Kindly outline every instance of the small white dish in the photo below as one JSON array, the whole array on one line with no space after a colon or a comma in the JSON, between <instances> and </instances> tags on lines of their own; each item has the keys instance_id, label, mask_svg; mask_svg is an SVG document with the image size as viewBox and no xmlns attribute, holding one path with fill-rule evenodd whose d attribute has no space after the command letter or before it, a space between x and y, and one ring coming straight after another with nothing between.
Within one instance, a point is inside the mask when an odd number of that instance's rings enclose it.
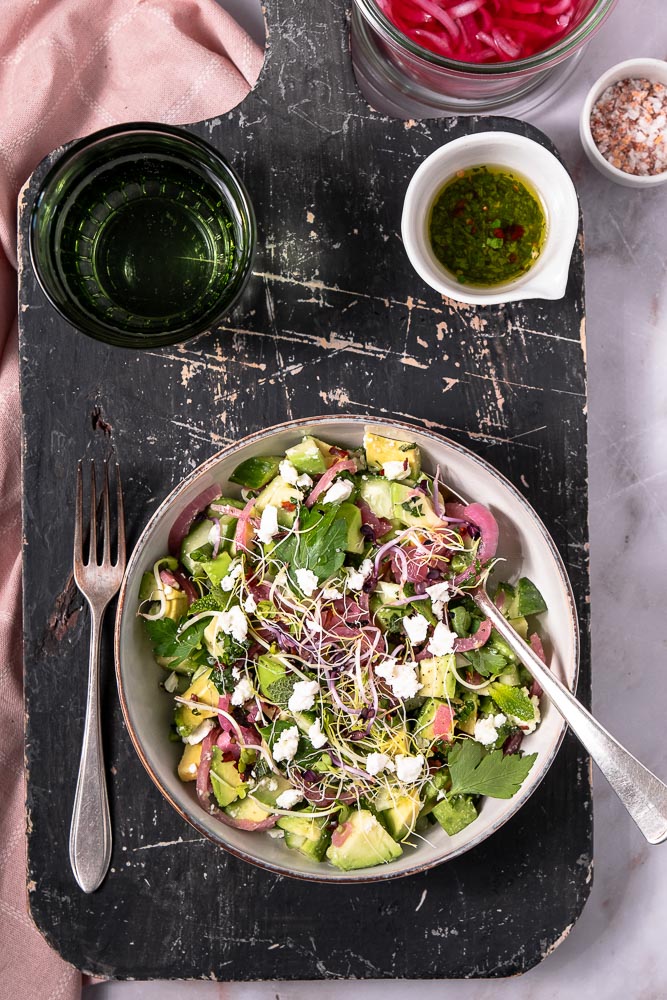
<instances>
[{"instance_id":1,"label":"small white dish","mask_svg":"<svg viewBox=\"0 0 667 1000\"><path fill-rule=\"evenodd\" d=\"M667 182L667 171L650 175L636 175L628 173L616 167L605 158L596 145L591 132L590 121L593 106L601 95L607 88L624 79L647 79L653 82L661 82L667 86L667 61L655 58L638 58L624 61L613 66L598 79L589 91L581 112L579 126L581 143L588 158L601 174L621 185L636 188L649 188Z\"/></svg>"},{"instance_id":2,"label":"small white dish","mask_svg":"<svg viewBox=\"0 0 667 1000\"><path fill-rule=\"evenodd\" d=\"M402 237L407 254L414 268L431 287L452 299L465 304L487 305L534 298L558 300L565 294L571 256L578 230L579 208L576 190L567 171L557 158L539 143L514 133L493 131L473 134L452 141L439 148L422 163L413 176L405 197L402 218ZM496 166L510 170L526 180L539 195L546 215L546 236L540 256L529 271L510 282L486 288L462 284L436 258L429 239L429 221L434 200L447 181L460 170L479 165Z\"/></svg>"}]
</instances>

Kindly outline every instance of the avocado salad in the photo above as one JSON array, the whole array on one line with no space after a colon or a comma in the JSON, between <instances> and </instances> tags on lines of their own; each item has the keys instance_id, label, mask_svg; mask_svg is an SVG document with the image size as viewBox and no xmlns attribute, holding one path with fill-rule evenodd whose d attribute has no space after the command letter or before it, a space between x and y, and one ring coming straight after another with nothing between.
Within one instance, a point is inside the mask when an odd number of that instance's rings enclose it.
<instances>
[{"instance_id":1,"label":"avocado salad","mask_svg":"<svg viewBox=\"0 0 667 1000\"><path fill-rule=\"evenodd\" d=\"M157 663L165 670L163 688L175 702L171 739L184 745L177 773L183 782L194 782L200 806L226 825L283 839L286 847L346 871L391 862L439 826L452 837L476 820L484 796L506 799L517 793L537 755L521 753L522 740L540 724L540 688L476 606L469 593L485 582L497 561L498 525L484 505L464 502L443 485L439 468L432 476L422 470L418 445L367 432L361 448L352 450L306 436L282 455L253 456L240 464L230 478L232 496L213 486L188 506L171 528L169 550L142 578L139 607ZM497 607L543 660L545 654L533 619L547 608L536 586L524 576L513 585L499 582L493 594Z\"/></svg>"}]
</instances>

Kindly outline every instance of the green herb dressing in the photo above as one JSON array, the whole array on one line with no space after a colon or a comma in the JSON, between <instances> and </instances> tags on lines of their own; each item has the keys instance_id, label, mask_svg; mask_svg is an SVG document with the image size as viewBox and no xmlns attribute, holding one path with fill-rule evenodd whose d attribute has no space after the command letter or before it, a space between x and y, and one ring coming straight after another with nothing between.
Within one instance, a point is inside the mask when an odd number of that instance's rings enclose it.
<instances>
[{"instance_id":1,"label":"green herb dressing","mask_svg":"<svg viewBox=\"0 0 667 1000\"><path fill-rule=\"evenodd\" d=\"M433 251L438 260L463 284L475 286L495 286L515 279L529 270L539 256L543 245L546 228L546 218L538 195L516 174L499 167L479 165L463 170L445 184L434 200L429 222L429 235Z\"/></svg>"}]
</instances>

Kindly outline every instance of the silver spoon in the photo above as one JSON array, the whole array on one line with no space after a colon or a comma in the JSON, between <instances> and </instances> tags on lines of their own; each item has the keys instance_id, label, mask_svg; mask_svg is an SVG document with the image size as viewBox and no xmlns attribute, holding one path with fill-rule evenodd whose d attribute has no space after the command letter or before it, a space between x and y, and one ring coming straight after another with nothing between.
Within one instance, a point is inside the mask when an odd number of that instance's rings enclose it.
<instances>
[{"instance_id":1,"label":"silver spoon","mask_svg":"<svg viewBox=\"0 0 667 1000\"><path fill-rule=\"evenodd\" d=\"M543 663L527 643L522 640L496 606L482 587L469 594L492 625L539 684L600 769L649 843L657 844L667 840L667 786L625 749L580 703L569 690Z\"/></svg>"}]
</instances>

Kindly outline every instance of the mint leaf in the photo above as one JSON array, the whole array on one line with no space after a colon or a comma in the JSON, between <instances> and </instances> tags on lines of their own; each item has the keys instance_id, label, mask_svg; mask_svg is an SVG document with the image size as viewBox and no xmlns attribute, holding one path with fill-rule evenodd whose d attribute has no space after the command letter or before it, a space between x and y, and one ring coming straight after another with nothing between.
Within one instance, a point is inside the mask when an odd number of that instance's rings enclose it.
<instances>
[{"instance_id":1,"label":"mint leaf","mask_svg":"<svg viewBox=\"0 0 667 1000\"><path fill-rule=\"evenodd\" d=\"M518 790L532 767L538 754L533 754L525 756L513 755L504 756L501 749L486 754L480 744L468 738L453 748L449 754L448 763L452 783L451 794L464 794L481 795L504 799L511 798Z\"/></svg>"},{"instance_id":2,"label":"mint leaf","mask_svg":"<svg viewBox=\"0 0 667 1000\"><path fill-rule=\"evenodd\" d=\"M518 687L506 685L500 682L496 682L491 685L489 689L491 696L503 713L529 723L535 719L535 711L533 703Z\"/></svg>"},{"instance_id":3,"label":"mint leaf","mask_svg":"<svg viewBox=\"0 0 667 1000\"><path fill-rule=\"evenodd\" d=\"M298 535L292 534L276 546L275 553L280 559L289 565L289 573L293 583L295 571L299 569L310 569L317 577L319 582L335 574L344 563L347 534L347 525L345 519L339 516L337 506L333 505L328 509L317 505L308 511L302 510Z\"/></svg>"}]
</instances>

